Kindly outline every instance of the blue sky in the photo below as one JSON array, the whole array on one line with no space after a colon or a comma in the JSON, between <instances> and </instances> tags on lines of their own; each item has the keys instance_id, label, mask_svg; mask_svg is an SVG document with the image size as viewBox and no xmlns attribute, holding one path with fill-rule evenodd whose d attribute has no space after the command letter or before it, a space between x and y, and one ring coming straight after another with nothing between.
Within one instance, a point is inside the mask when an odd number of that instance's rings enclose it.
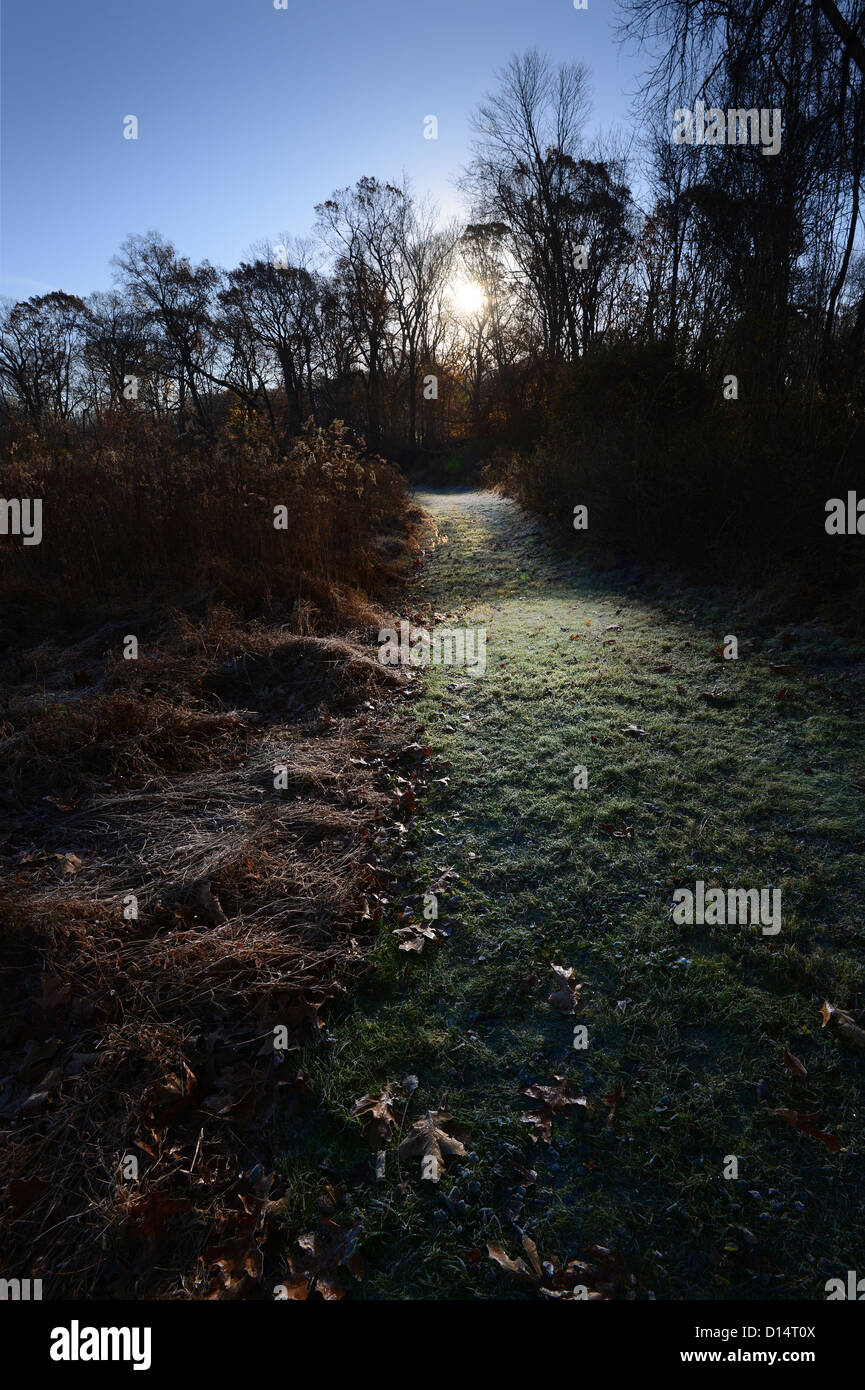
<instances>
[{"instance_id":1,"label":"blue sky","mask_svg":"<svg viewBox=\"0 0 865 1390\"><path fill-rule=\"evenodd\" d=\"M156 228L193 259L233 266L254 242L286 232L303 236L314 223L314 204L364 174L397 179L405 170L418 194L429 192L447 213L461 207L453 182L468 155L470 112L510 55L535 46L557 60L582 60L591 69L595 124L605 130L627 126L638 61L614 39L614 0L589 0L588 10L576 11L571 0L290 0L286 10L276 10L270 0L6 0L2 8L0 293L22 298L58 287L81 294L110 285L110 260L127 234ZM139 118L139 140L123 139L122 119L131 113ZM423 139L423 118L432 113L439 119L439 140Z\"/></svg>"}]
</instances>

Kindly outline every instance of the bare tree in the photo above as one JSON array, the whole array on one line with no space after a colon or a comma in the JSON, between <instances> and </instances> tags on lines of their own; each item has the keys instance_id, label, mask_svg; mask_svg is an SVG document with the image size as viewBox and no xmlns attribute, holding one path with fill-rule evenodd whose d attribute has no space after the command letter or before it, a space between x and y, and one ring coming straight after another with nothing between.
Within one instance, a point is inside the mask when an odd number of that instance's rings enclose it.
<instances>
[{"instance_id":1,"label":"bare tree","mask_svg":"<svg viewBox=\"0 0 865 1390\"><path fill-rule=\"evenodd\" d=\"M482 102L472 122L475 130L474 157L461 183L473 198L475 221L487 221L506 228L509 247L519 278L514 290L528 290L536 312L544 354L553 360L579 355L580 337L575 300L575 262L580 244L574 217L583 128L588 112L587 72L583 64L552 65L549 59L534 50L512 58L499 77L499 87Z\"/></svg>"},{"instance_id":2,"label":"bare tree","mask_svg":"<svg viewBox=\"0 0 865 1390\"><path fill-rule=\"evenodd\" d=\"M83 392L81 369L82 337L87 316L86 306L80 298L61 291L53 292L6 306L0 319L0 386L7 404L21 406L36 428L46 425L52 419L65 422L81 403Z\"/></svg>"},{"instance_id":3,"label":"bare tree","mask_svg":"<svg viewBox=\"0 0 865 1390\"><path fill-rule=\"evenodd\" d=\"M346 311L351 322L358 361L363 370L367 405L368 443L376 449L382 438L383 386L389 364L393 363L395 311L397 295L396 268L406 215L407 193L403 188L365 176L352 188L341 189L316 208L318 233L335 258L335 272L344 287Z\"/></svg>"},{"instance_id":4,"label":"bare tree","mask_svg":"<svg viewBox=\"0 0 865 1390\"><path fill-rule=\"evenodd\" d=\"M143 236L131 236L124 243L114 262L121 284L134 308L152 328L162 352L166 373L175 380L178 420L183 428L188 405L192 405L194 422L207 431L211 425L207 396L207 355L210 348L212 299L219 277L217 270L206 261L195 268L187 258L179 256L172 244L153 231Z\"/></svg>"}]
</instances>

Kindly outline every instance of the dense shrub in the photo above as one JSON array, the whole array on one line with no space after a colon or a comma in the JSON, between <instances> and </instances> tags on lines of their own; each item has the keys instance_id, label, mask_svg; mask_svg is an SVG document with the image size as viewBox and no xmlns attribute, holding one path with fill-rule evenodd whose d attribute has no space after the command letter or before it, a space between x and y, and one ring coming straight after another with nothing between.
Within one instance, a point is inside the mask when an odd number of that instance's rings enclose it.
<instances>
[{"instance_id":1,"label":"dense shrub","mask_svg":"<svg viewBox=\"0 0 865 1390\"><path fill-rule=\"evenodd\" d=\"M854 539L825 535L826 501L855 485L854 463L864 443L861 422L836 402L825 399L807 405L792 395L767 407L749 402L744 381L737 401L723 399L722 383L674 362L665 348L618 348L593 354L561 371L551 395L544 437L531 451L498 455L488 470L488 479L569 528L576 503L589 509L589 539L660 560L711 568L716 575L762 581L775 569L790 570L832 589L860 585L862 564Z\"/></svg>"},{"instance_id":2,"label":"dense shrub","mask_svg":"<svg viewBox=\"0 0 865 1390\"><path fill-rule=\"evenodd\" d=\"M195 595L226 601L246 612L308 600L332 616L348 589L372 589L377 565L374 537L401 516L405 489L399 471L350 442L340 421L323 430L310 426L284 451L256 421L227 421L213 439L183 441L168 424L133 412L119 412L96 425L84 442L77 436L23 434L11 442L2 475L2 496L42 498L43 538L39 545L24 546L20 537L0 536L0 637L39 635L33 624L148 600L178 602ZM274 528L276 507L286 508L287 529Z\"/></svg>"}]
</instances>

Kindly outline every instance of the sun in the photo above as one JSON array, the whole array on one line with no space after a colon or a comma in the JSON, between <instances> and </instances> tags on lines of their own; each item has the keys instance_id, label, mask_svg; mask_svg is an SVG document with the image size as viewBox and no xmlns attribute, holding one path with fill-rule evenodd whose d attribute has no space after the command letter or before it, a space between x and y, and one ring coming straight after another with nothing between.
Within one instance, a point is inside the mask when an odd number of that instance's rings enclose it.
<instances>
[{"instance_id":1,"label":"sun","mask_svg":"<svg viewBox=\"0 0 865 1390\"><path fill-rule=\"evenodd\" d=\"M474 281L462 279L453 283L450 288L450 296L452 304L458 313L468 316L480 312L486 304L486 296L481 285Z\"/></svg>"}]
</instances>

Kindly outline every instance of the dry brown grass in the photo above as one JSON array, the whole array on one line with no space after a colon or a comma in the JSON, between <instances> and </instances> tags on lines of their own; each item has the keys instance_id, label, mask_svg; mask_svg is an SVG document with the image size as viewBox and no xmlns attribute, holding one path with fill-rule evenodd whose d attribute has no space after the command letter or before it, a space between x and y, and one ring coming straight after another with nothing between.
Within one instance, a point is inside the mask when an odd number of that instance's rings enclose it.
<instances>
[{"instance_id":1,"label":"dry brown grass","mask_svg":"<svg viewBox=\"0 0 865 1390\"><path fill-rule=\"evenodd\" d=\"M94 531L68 594L95 619L83 636L21 640L37 611L46 622L73 612L49 568L7 548L0 589L14 607L1 664L0 747L7 776L0 797L0 1151L0 1184L8 1199L0 1230L0 1273L43 1279L47 1298L236 1297L257 1292L274 1196L262 1170L275 1151L274 1122L314 1103L294 1052L323 1031L322 1012L358 970L389 879L377 853L395 816L388 778L401 758L393 705L412 692L404 676L369 659L360 643L379 613L362 586L391 573L407 539L395 543L402 488L368 477L379 465L346 456L330 459L340 502L316 497L324 482L293 456L266 500L290 501L312 529L288 539L294 560L276 554L266 529L228 538L252 495L250 477L197 496L200 526L223 526L215 559L199 536L176 563L169 554L191 492L153 539L144 507L137 561L122 560L113 587L99 594L133 489L125 460L96 496L109 515L105 533ZM51 563L67 574L82 540L54 535ZM170 611L160 599L199 584L207 596ZM123 660L123 638L139 635L139 659ZM124 1155L138 1159L138 1179L123 1177ZM273 1029L285 1026L288 1046L275 1051ZM274 787L275 767L285 766L285 786ZM273 621L278 587L284 620Z\"/></svg>"},{"instance_id":2,"label":"dry brown grass","mask_svg":"<svg viewBox=\"0 0 865 1390\"><path fill-rule=\"evenodd\" d=\"M142 611L151 606L221 600L246 613L280 612L296 603L299 622L314 612L332 629L377 589L404 545L399 533L405 514L405 485L398 470L352 443L339 421L324 430L311 426L284 451L259 422L226 424L213 441L178 440L169 421L154 421L136 412L119 412L100 421L85 440L60 434L46 438L25 434L9 444L3 470L3 496L42 498L43 536L40 545L24 546L18 537L0 537L0 645L18 645L31 634L91 618L95 612ZM287 530L273 527L276 507L287 508Z\"/></svg>"},{"instance_id":3,"label":"dry brown grass","mask_svg":"<svg viewBox=\"0 0 865 1390\"><path fill-rule=\"evenodd\" d=\"M108 662L95 698L38 707L22 721L23 689L9 692L21 727L5 737L19 814L4 818L5 888L0 906L3 940L3 1181L11 1200L3 1271L44 1278L51 1295L130 1297L226 1292L224 1279L196 1263L206 1246L262 1234L266 1203L253 1225L237 1191L247 1191L242 1175L267 1148L266 1132L278 1095L296 1107L307 1089L289 1051L274 1052L273 1028L285 1024L292 1049L320 1029L319 1012L362 959L364 940L377 914L375 895L386 881L375 847L394 811L386 774L395 757L394 732L380 717L406 680L345 640L305 637L260 625L244 631L221 609L197 630L186 623L163 653L131 672ZM242 686L266 712L213 708ZM278 716L272 700L291 670L295 717ZM123 1181L119 1164L127 1153L139 1159L139 1181ZM126 921L123 903L133 892L139 917ZM287 786L275 791L273 768L287 767Z\"/></svg>"}]
</instances>

